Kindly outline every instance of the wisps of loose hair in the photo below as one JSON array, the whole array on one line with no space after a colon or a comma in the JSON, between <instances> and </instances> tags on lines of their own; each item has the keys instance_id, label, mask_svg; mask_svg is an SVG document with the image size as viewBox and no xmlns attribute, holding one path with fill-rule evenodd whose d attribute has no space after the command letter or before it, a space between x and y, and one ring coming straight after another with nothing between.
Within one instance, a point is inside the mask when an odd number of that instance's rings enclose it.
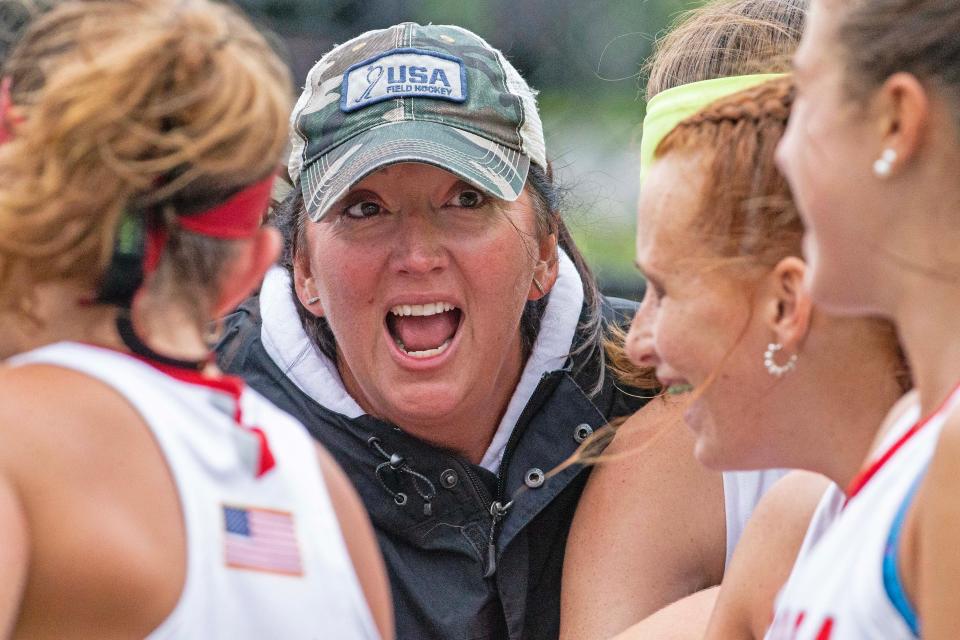
<instances>
[{"instance_id":1,"label":"wisps of loose hair","mask_svg":"<svg viewBox=\"0 0 960 640\"><path fill-rule=\"evenodd\" d=\"M726 77L759 73L789 72L793 53L798 45L804 27L809 0L718 0L683 14L670 32L656 43L655 50L647 64L647 100L665 90L693 82Z\"/></svg>"},{"instance_id":2,"label":"wisps of loose hair","mask_svg":"<svg viewBox=\"0 0 960 640\"><path fill-rule=\"evenodd\" d=\"M773 73L789 70L791 57L800 42L809 0L717 0L683 14L671 31L656 43L654 52L647 64L647 100L665 90L698 81L754 73ZM610 335L605 344L607 360L614 364L614 374L622 384L641 389L648 389L657 387L654 372L648 368L639 368L631 364L624 350L624 335Z\"/></svg>"}]
</instances>

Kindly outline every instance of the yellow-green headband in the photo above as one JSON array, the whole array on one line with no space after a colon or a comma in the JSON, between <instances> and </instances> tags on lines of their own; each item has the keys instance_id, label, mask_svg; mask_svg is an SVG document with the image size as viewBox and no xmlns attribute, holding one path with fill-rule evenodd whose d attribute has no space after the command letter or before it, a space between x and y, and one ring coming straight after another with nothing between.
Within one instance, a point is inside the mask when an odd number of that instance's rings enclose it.
<instances>
[{"instance_id":1,"label":"yellow-green headband","mask_svg":"<svg viewBox=\"0 0 960 640\"><path fill-rule=\"evenodd\" d=\"M641 185L654 160L656 150L662 140L681 122L717 100L782 76L785 74L758 74L754 75L735 76L713 79L686 84L666 90L658 94L648 102L643 125L640 153L641 172L640 177Z\"/></svg>"}]
</instances>

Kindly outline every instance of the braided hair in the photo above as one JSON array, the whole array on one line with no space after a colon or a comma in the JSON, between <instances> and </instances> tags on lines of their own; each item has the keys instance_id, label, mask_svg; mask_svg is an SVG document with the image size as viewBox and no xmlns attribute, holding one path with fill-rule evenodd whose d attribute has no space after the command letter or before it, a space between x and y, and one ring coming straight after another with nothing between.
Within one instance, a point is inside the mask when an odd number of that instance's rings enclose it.
<instances>
[{"instance_id":1,"label":"braided hair","mask_svg":"<svg viewBox=\"0 0 960 640\"><path fill-rule=\"evenodd\" d=\"M711 245L716 255L727 258L743 258L752 265L771 268L785 256L801 254L803 226L792 199L787 182L775 165L774 152L785 131L795 93L792 79L784 77L720 100L680 123L657 147L656 157L683 151L707 152L710 156L704 168L707 176L701 202L704 210L696 222L698 235Z\"/></svg>"},{"instance_id":2,"label":"braided hair","mask_svg":"<svg viewBox=\"0 0 960 640\"><path fill-rule=\"evenodd\" d=\"M707 176L701 197L701 210L690 227L698 239L711 248L719 264L741 269L745 283L753 279L748 274L767 273L783 258L802 255L802 240L804 228L787 183L774 162L775 150L786 129L795 95L795 88L791 78L786 76L719 100L680 123L658 146L655 157L659 158L674 153L706 154L703 169ZM862 320L869 324L894 356L896 380L904 392L913 385L911 374L894 328L888 321L877 319Z\"/></svg>"}]
</instances>

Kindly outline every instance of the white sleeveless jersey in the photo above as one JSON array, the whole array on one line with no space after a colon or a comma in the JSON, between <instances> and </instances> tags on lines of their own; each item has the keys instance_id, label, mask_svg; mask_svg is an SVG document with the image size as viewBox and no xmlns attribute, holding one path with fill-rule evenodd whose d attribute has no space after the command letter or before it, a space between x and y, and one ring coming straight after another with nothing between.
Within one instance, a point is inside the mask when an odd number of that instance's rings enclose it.
<instances>
[{"instance_id":1,"label":"white sleeveless jersey","mask_svg":"<svg viewBox=\"0 0 960 640\"><path fill-rule=\"evenodd\" d=\"M726 567L729 567L734 551L755 508L767 491L789 471L781 469L770 469L755 471L728 471L722 473L726 522Z\"/></svg>"},{"instance_id":2,"label":"white sleeveless jersey","mask_svg":"<svg viewBox=\"0 0 960 640\"><path fill-rule=\"evenodd\" d=\"M892 424L868 467L854 481L846 496L835 484L830 487L816 510L792 573L777 599L774 621L766 635L766 640L894 640L919 638L919 626L914 608L903 591L898 564L898 551L904 516L932 458L940 432L948 416L960 403L959 389L954 391L940 409L921 422L919 403L913 403Z\"/></svg>"},{"instance_id":3,"label":"white sleeveless jersey","mask_svg":"<svg viewBox=\"0 0 960 640\"><path fill-rule=\"evenodd\" d=\"M160 447L177 486L186 531L186 579L177 606L149 638L292 638L366 639L379 637L357 578L319 468L314 443L302 425L232 377L218 382L180 371L166 371L119 352L75 343L60 343L15 357L8 364L49 364L75 370L102 381L126 398L146 422Z\"/></svg>"}]
</instances>

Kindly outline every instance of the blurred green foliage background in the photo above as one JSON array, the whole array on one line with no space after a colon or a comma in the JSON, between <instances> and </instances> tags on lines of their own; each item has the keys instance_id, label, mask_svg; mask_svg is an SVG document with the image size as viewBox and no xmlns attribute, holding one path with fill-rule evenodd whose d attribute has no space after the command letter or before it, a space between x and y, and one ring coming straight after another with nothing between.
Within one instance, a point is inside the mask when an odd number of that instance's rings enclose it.
<instances>
[{"instance_id":1,"label":"blurred green foliage background","mask_svg":"<svg viewBox=\"0 0 960 640\"><path fill-rule=\"evenodd\" d=\"M538 91L547 142L547 151L562 184L568 189L565 218L608 293L636 297L643 283L633 268L634 209L637 195L637 151L643 114L644 64L651 51L653 41L683 12L703 3L696 0L601 0L588 2L573 0L234 0L252 17L279 37L299 85L314 61L336 44L370 29L382 28L403 21L440 24L451 23L473 30L502 51Z\"/></svg>"}]
</instances>

